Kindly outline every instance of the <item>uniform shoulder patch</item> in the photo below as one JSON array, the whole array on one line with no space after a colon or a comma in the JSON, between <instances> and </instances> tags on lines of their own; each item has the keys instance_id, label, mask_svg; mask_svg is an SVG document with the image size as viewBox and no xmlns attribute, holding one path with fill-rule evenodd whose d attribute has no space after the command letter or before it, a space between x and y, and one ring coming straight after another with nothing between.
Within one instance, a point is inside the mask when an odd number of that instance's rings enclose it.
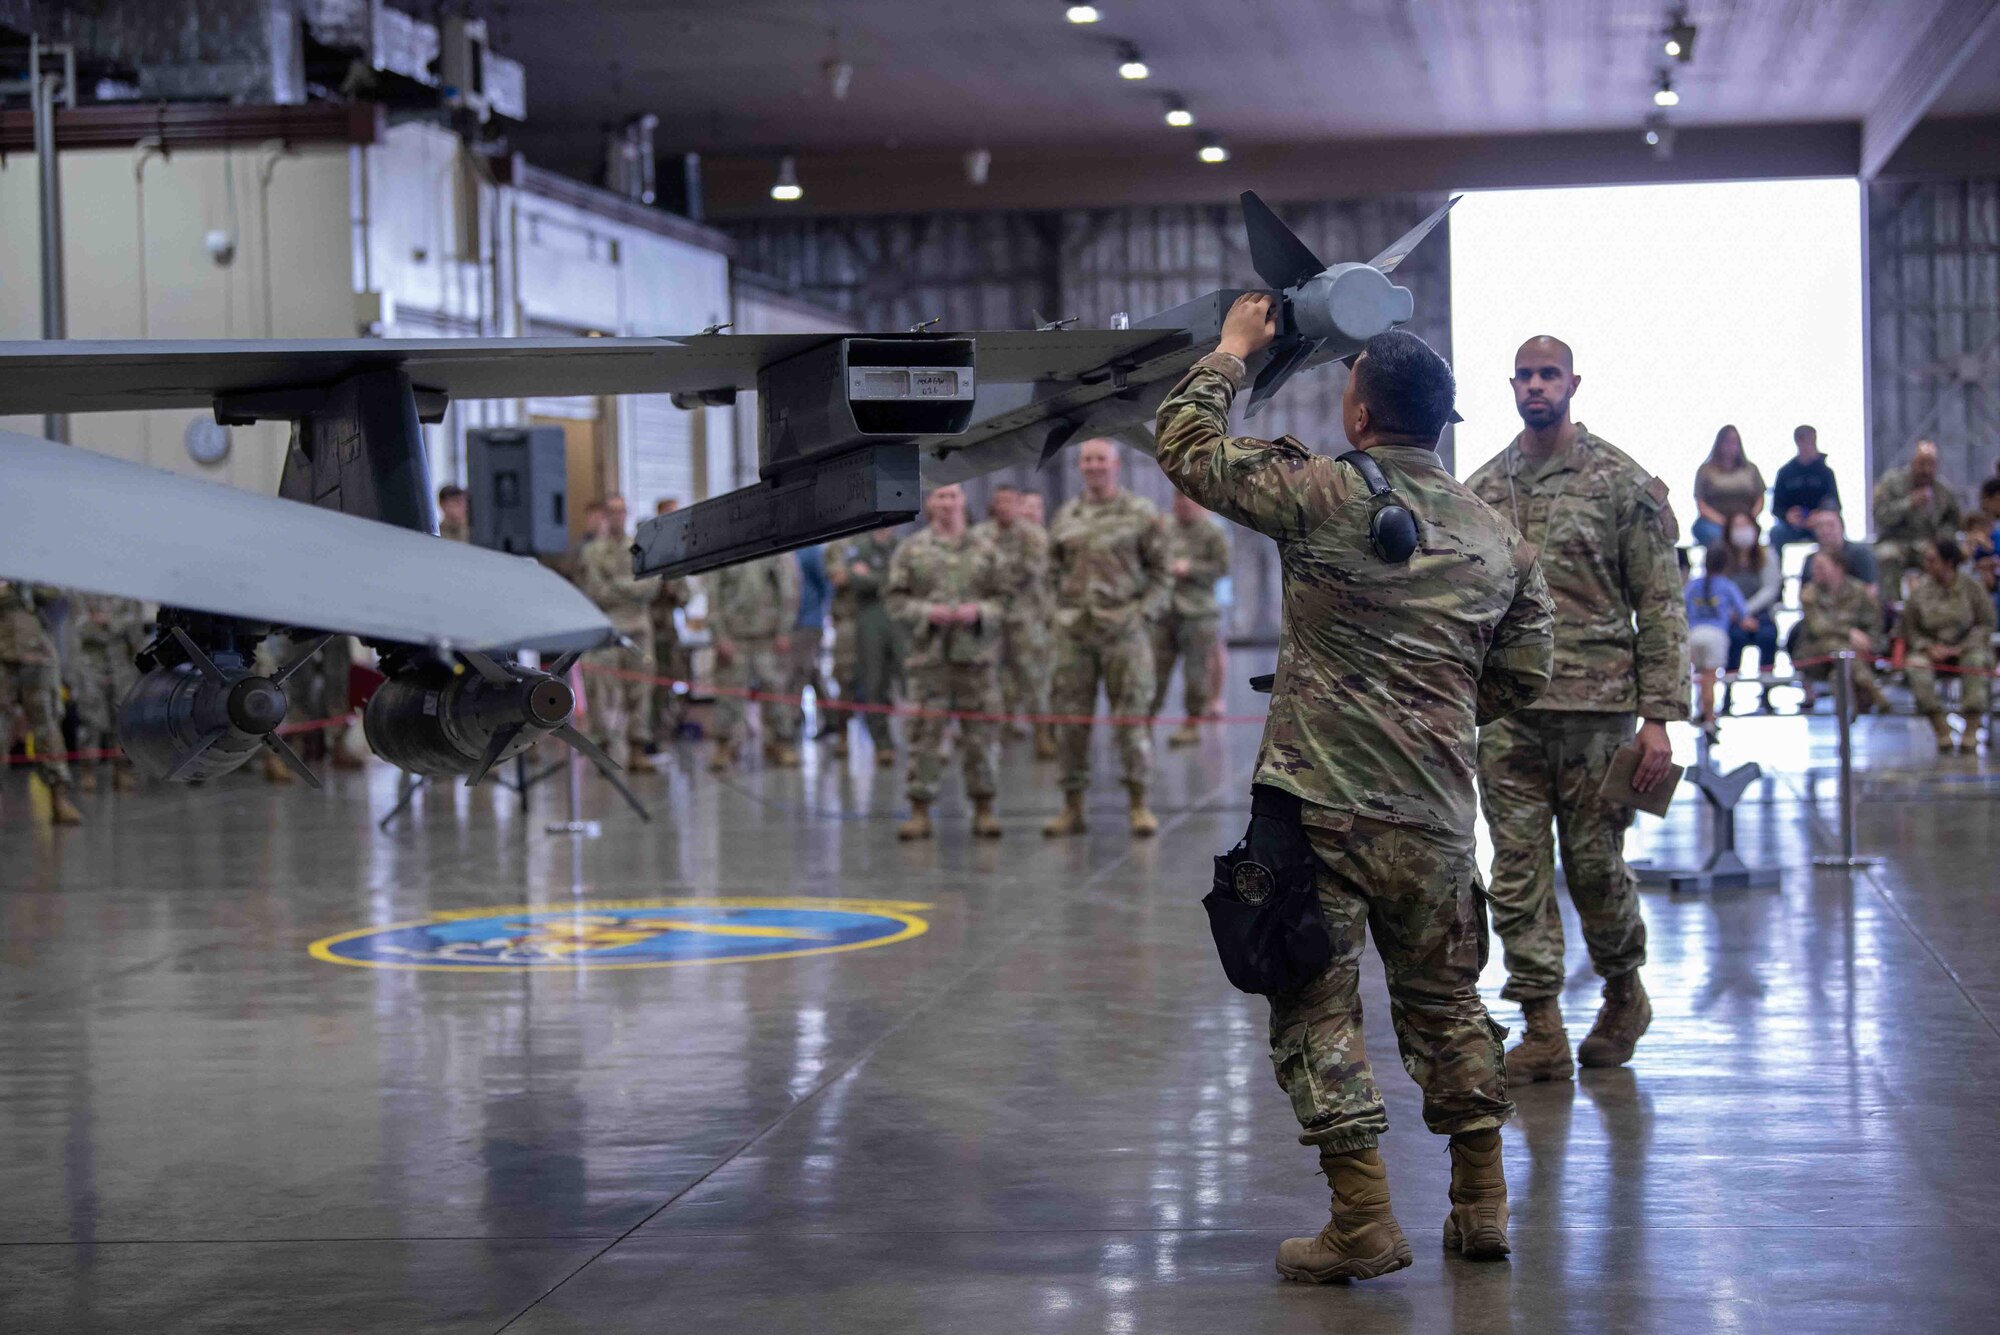
<instances>
[{"instance_id":1,"label":"uniform shoulder patch","mask_svg":"<svg viewBox=\"0 0 2000 1335\"><path fill-rule=\"evenodd\" d=\"M1651 510L1658 511L1669 504L1669 491L1664 481L1656 476L1649 479L1641 489L1642 502Z\"/></svg>"},{"instance_id":2,"label":"uniform shoulder patch","mask_svg":"<svg viewBox=\"0 0 2000 1335\"><path fill-rule=\"evenodd\" d=\"M1668 486L1661 478L1653 476L1638 490L1638 502L1652 514L1655 526L1664 539L1670 543L1677 543L1679 536L1678 520L1670 503Z\"/></svg>"},{"instance_id":3,"label":"uniform shoulder patch","mask_svg":"<svg viewBox=\"0 0 2000 1335\"><path fill-rule=\"evenodd\" d=\"M1310 448L1295 437L1286 435L1269 443L1273 448L1295 459L1302 459L1311 454Z\"/></svg>"}]
</instances>

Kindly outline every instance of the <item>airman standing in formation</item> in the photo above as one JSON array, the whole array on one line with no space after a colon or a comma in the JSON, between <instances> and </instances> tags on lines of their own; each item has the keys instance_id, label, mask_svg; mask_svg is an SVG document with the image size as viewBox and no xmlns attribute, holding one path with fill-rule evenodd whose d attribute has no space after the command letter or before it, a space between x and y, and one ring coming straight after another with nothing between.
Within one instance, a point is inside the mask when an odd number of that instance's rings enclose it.
<instances>
[{"instance_id":1,"label":"airman standing in formation","mask_svg":"<svg viewBox=\"0 0 2000 1335\"><path fill-rule=\"evenodd\" d=\"M1167 525L1169 566L1173 584L1169 608L1155 625L1155 685L1151 713L1157 717L1165 702L1176 659L1183 673L1185 722L1169 737L1169 746L1180 747L1200 741L1198 721L1207 715L1211 701L1212 669L1220 622L1215 583L1229 572L1229 541L1203 508L1185 495L1175 494L1171 522Z\"/></svg>"},{"instance_id":2,"label":"airman standing in formation","mask_svg":"<svg viewBox=\"0 0 2000 1335\"><path fill-rule=\"evenodd\" d=\"M1034 611L1032 617L1043 651L1033 683L1034 711L1048 714L1053 680L1053 645L1054 589L1046 574L1032 592ZM1044 494L1040 490L1024 489L1017 493L1015 507L1019 521L1042 533L1046 541L1048 532ZM1055 726L1042 721L1035 726L1035 758L1039 761L1055 761L1058 756Z\"/></svg>"},{"instance_id":3,"label":"airman standing in formation","mask_svg":"<svg viewBox=\"0 0 2000 1335\"><path fill-rule=\"evenodd\" d=\"M1276 334L1271 297L1247 293L1227 314L1218 351L1198 361L1158 410L1157 460L1177 488L1232 520L1277 540L1283 576L1284 635L1252 796L1259 817L1294 828L1316 855L1315 888L1333 950L1327 970L1300 990L1271 997L1270 1041L1277 1076L1332 1188L1330 1219L1317 1235L1283 1241L1276 1264L1285 1277L1310 1283L1369 1278L1410 1266L1413 1252L1394 1215L1377 1139L1388 1129L1382 1096L1364 1051L1358 972L1369 934L1384 963L1402 1064L1423 1090L1423 1117L1432 1133L1448 1136L1451 1171L1444 1245L1475 1261L1509 1254L1507 1193L1498 1128L1511 1117L1500 1038L1476 988L1485 945L1475 847L1475 729L1520 710L1549 683L1552 607L1532 552L1511 526L1442 467L1434 447L1452 411L1455 387L1450 368L1416 336L1397 330L1368 341L1342 395L1343 435L1379 472L1418 524L1418 553L1401 560L1377 551L1371 525L1388 502L1373 499L1359 462L1314 454L1297 440L1230 439L1229 408L1248 377L1245 363Z\"/></svg>"},{"instance_id":4,"label":"airman standing in formation","mask_svg":"<svg viewBox=\"0 0 2000 1335\"><path fill-rule=\"evenodd\" d=\"M968 795L972 803L974 836L997 839L1003 832L993 810L998 774L998 735L1001 698L998 674L1004 603L1012 578L989 541L967 529L965 493L958 485L937 486L925 499L926 528L897 547L889 569L886 598L890 614L904 632L908 646L906 664L910 703L917 710L907 721L909 818L897 831L901 840L929 839L932 834L931 812L943 766L942 744L950 711L988 716L961 718L958 742Z\"/></svg>"},{"instance_id":5,"label":"airman standing in formation","mask_svg":"<svg viewBox=\"0 0 2000 1335\"><path fill-rule=\"evenodd\" d=\"M1665 777L1672 760L1664 723L1689 717L1687 626L1675 548L1678 531L1665 484L1570 417L1570 400L1580 383L1568 345L1544 335L1519 348L1512 384L1524 431L1469 479L1471 489L1513 524L1537 553L1555 609L1553 682L1535 705L1480 731L1478 764L1480 791L1495 845L1490 901L1509 976L1501 996L1523 1004L1527 1036L1506 1058L1510 1082L1573 1077L1574 1064L1558 1001L1566 979L1562 921L1555 897L1554 823L1566 882L1595 969L1605 980L1604 1005L1576 1057L1587 1067L1621 1065L1651 1022L1651 1008L1637 971L1646 960L1646 929L1622 847L1630 812L1599 793L1614 753L1635 739L1641 751L1632 786L1646 792Z\"/></svg>"},{"instance_id":6,"label":"airman standing in formation","mask_svg":"<svg viewBox=\"0 0 2000 1335\"><path fill-rule=\"evenodd\" d=\"M791 634L797 618L800 594L796 560L786 553L721 568L703 577L708 591L708 621L715 651L716 721L715 751L710 764L711 771L723 772L735 765L747 719L747 700L752 693L767 696L759 704L765 760L783 768L799 764L796 743L800 721L798 706L783 699L790 679Z\"/></svg>"},{"instance_id":7,"label":"airman standing in formation","mask_svg":"<svg viewBox=\"0 0 2000 1335\"><path fill-rule=\"evenodd\" d=\"M1938 448L1932 440L1917 441L1909 464L1888 469L1874 487L1872 502L1875 536L1873 548L1879 571L1879 585L1884 599L1891 603L1902 602L1904 573L1923 563L1926 544L1938 539L1954 539L1961 525L1961 502L1955 489L1938 477Z\"/></svg>"},{"instance_id":8,"label":"airman standing in formation","mask_svg":"<svg viewBox=\"0 0 2000 1335\"><path fill-rule=\"evenodd\" d=\"M439 515L439 536L451 541L466 543L470 542L469 505L469 496L463 488L456 485L447 484L438 490L437 503Z\"/></svg>"},{"instance_id":9,"label":"airman standing in formation","mask_svg":"<svg viewBox=\"0 0 2000 1335\"><path fill-rule=\"evenodd\" d=\"M79 825L83 818L70 797L71 774L64 756L65 745L60 726L60 680L56 642L43 611L62 595L56 588L0 581L0 735L7 743L0 751L3 757L21 737L13 734L12 723L17 705L33 745L35 770L50 791L52 823L60 825Z\"/></svg>"},{"instance_id":10,"label":"airman standing in formation","mask_svg":"<svg viewBox=\"0 0 2000 1335\"><path fill-rule=\"evenodd\" d=\"M626 530L627 512L623 497L616 494L605 499L601 526L578 554L577 585L599 607L625 642L591 651L585 659L594 668L585 691L594 738L608 755L636 772L646 766L644 746L651 742L651 680L654 673L652 603L657 593L652 580L633 576L631 540Z\"/></svg>"},{"instance_id":11,"label":"airman standing in formation","mask_svg":"<svg viewBox=\"0 0 2000 1335\"><path fill-rule=\"evenodd\" d=\"M1046 714L1049 680L1049 631L1046 607L1050 548L1046 531L1022 518L1022 492L1009 484L995 486L989 504L989 517L972 531L992 546L998 558L1003 586L1000 667L1001 710L1010 716ZM1045 723L1037 722L1032 727L1039 747L1052 748L1053 738Z\"/></svg>"},{"instance_id":12,"label":"airman standing in formation","mask_svg":"<svg viewBox=\"0 0 2000 1335\"><path fill-rule=\"evenodd\" d=\"M1129 804L1128 821L1132 834L1150 837L1159 826L1146 801L1152 757L1148 721L1155 691L1151 624L1165 611L1171 592L1166 528L1155 506L1119 487L1120 458L1114 442L1094 438L1079 447L1083 492L1060 508L1051 527L1052 577L1058 600L1051 713L1082 719L1094 715L1100 682L1108 699ZM1065 808L1043 831L1051 838L1077 834L1085 830L1085 796L1090 780L1091 722L1060 723L1057 730Z\"/></svg>"},{"instance_id":13,"label":"airman standing in formation","mask_svg":"<svg viewBox=\"0 0 2000 1335\"><path fill-rule=\"evenodd\" d=\"M1954 539L1940 538L1923 546L1923 575L1910 592L1901 625L1908 649L1907 679L1917 711L1930 720L1940 752L1974 752L1981 728L1988 725L1992 662L1991 638L1996 624L1995 604L1983 585L1960 569L1965 555ZM1938 695L1937 674L1941 670L1958 675L1959 703L1963 730L1955 741L1944 705Z\"/></svg>"},{"instance_id":14,"label":"airman standing in formation","mask_svg":"<svg viewBox=\"0 0 2000 1335\"><path fill-rule=\"evenodd\" d=\"M1879 602L1867 584L1849 575L1839 555L1821 549L1810 558L1807 583L1801 594L1802 616L1797 639L1792 650L1797 671L1807 681L1807 708L1811 707L1815 686L1838 675L1838 662L1814 662L1847 651L1858 653L1851 666L1855 698L1851 707L1858 713L1886 707L1872 667L1884 618Z\"/></svg>"},{"instance_id":15,"label":"airman standing in formation","mask_svg":"<svg viewBox=\"0 0 2000 1335\"><path fill-rule=\"evenodd\" d=\"M894 528L883 528L835 545L829 552L828 579L834 590L833 615L835 628L834 673L842 701L879 707L863 711L836 709L830 711L835 728L834 755L844 760L849 754L848 725L858 712L874 746L877 768L891 768L896 762L888 708L900 675L899 634L884 599L888 570L899 543Z\"/></svg>"},{"instance_id":16,"label":"airman standing in formation","mask_svg":"<svg viewBox=\"0 0 2000 1335\"><path fill-rule=\"evenodd\" d=\"M653 729L656 741L669 742L678 736L686 715L686 695L693 675L687 647L681 641L675 613L687 606L691 597L691 587L687 578L660 579L651 607L655 674L684 685L679 686L657 685L653 698L655 703ZM678 501L667 497L656 503L656 515L667 515L678 509Z\"/></svg>"},{"instance_id":17,"label":"airman standing in formation","mask_svg":"<svg viewBox=\"0 0 2000 1335\"><path fill-rule=\"evenodd\" d=\"M148 644L146 611L140 601L108 595L80 594L72 598L72 615L76 620L76 653L64 662L64 676L78 714L78 752L118 752L116 720L119 707L139 676L134 657ZM121 754L113 754L113 786L121 792L137 786L130 761ZM94 792L98 785L98 762L87 754L78 761L78 787L84 793Z\"/></svg>"}]
</instances>

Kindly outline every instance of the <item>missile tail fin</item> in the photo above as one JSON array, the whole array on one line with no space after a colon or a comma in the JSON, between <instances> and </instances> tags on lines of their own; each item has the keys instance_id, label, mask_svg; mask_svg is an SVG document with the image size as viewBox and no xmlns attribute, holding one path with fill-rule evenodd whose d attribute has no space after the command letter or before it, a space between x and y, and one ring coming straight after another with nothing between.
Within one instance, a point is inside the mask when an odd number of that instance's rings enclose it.
<instances>
[{"instance_id":1,"label":"missile tail fin","mask_svg":"<svg viewBox=\"0 0 2000 1335\"><path fill-rule=\"evenodd\" d=\"M1243 191L1241 198L1253 267L1267 285L1280 291L1298 286L1322 272L1326 267L1253 191Z\"/></svg>"}]
</instances>

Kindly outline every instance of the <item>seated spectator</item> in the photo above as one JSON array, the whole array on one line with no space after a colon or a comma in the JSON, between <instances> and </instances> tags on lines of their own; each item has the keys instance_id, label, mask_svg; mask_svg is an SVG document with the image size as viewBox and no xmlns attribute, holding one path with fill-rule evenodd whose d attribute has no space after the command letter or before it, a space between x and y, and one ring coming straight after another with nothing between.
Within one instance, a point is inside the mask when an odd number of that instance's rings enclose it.
<instances>
[{"instance_id":1,"label":"seated spectator","mask_svg":"<svg viewBox=\"0 0 2000 1335\"><path fill-rule=\"evenodd\" d=\"M1904 595L1905 573L1918 566L1930 541L1956 538L1963 517L1958 491L1939 476L1939 457L1937 445L1929 439L1917 441L1907 466L1889 468L1875 486L1872 505L1876 538L1875 553L1882 572L1882 597L1892 605L1900 603Z\"/></svg>"},{"instance_id":2,"label":"seated spectator","mask_svg":"<svg viewBox=\"0 0 2000 1335\"><path fill-rule=\"evenodd\" d=\"M1940 752L1972 752L1988 712L1993 661L1991 639L1996 623L1994 606L1985 587L1961 570L1965 554L1953 539L1938 539L1924 546L1923 575L1916 581L1905 609L1902 628L1908 648L1906 675L1918 712L1930 719ZM1963 732L1954 740L1936 678L1940 670L1957 677Z\"/></svg>"},{"instance_id":3,"label":"seated spectator","mask_svg":"<svg viewBox=\"0 0 2000 1335\"><path fill-rule=\"evenodd\" d=\"M1967 532L1972 532L1975 525L1989 540L1989 546L1996 530L2000 530L2000 477L1986 479L1981 483L1977 506L1966 518Z\"/></svg>"},{"instance_id":4,"label":"seated spectator","mask_svg":"<svg viewBox=\"0 0 2000 1335\"><path fill-rule=\"evenodd\" d=\"M1807 527L1808 516L1821 509L1838 512L1841 507L1836 479L1828 462L1818 449L1816 428L1802 424L1793 431L1797 456L1780 467L1773 485L1772 506L1775 517L1770 530L1770 545L1782 562L1783 547L1791 543L1807 541L1812 535Z\"/></svg>"},{"instance_id":5,"label":"seated spectator","mask_svg":"<svg viewBox=\"0 0 2000 1335\"><path fill-rule=\"evenodd\" d=\"M1878 600L1865 584L1850 576L1836 555L1818 550L1809 561L1807 583L1801 595L1802 617L1792 647L1794 666L1806 684L1806 709L1812 709L1817 686L1837 677L1839 666L1830 656L1848 649L1863 656L1853 661L1852 676L1857 712L1873 712L1887 708L1875 677L1873 660L1878 652L1882 617Z\"/></svg>"},{"instance_id":6,"label":"seated spectator","mask_svg":"<svg viewBox=\"0 0 2000 1335\"><path fill-rule=\"evenodd\" d=\"M1732 675L1740 672L1745 650L1754 645L1758 651L1761 672L1771 672L1777 648L1775 613L1781 585L1781 574L1776 555L1761 543L1757 521L1744 514L1732 517L1728 529L1730 556L1729 576L1743 594L1745 607L1730 627L1727 669ZM1768 686L1759 692L1759 712L1770 712Z\"/></svg>"},{"instance_id":7,"label":"seated spectator","mask_svg":"<svg viewBox=\"0 0 2000 1335\"><path fill-rule=\"evenodd\" d=\"M1763 511L1766 483L1759 469L1745 457L1740 434L1733 425L1726 425L1718 432L1707 459L1698 469L1695 482L1695 494L1698 516L1691 528L1693 539L1707 548L1724 540L1729 520L1741 514L1755 520Z\"/></svg>"},{"instance_id":8,"label":"seated spectator","mask_svg":"<svg viewBox=\"0 0 2000 1335\"><path fill-rule=\"evenodd\" d=\"M1707 549L1702 577L1687 580L1684 595L1689 632L1690 658L1696 677L1695 723L1711 727L1716 719L1715 692L1717 673L1729 650L1732 630L1745 613L1742 591L1729 576L1732 555L1728 549L1718 544Z\"/></svg>"},{"instance_id":9,"label":"seated spectator","mask_svg":"<svg viewBox=\"0 0 2000 1335\"><path fill-rule=\"evenodd\" d=\"M1996 622L2000 624L2000 554L1990 545L1983 553L1975 556L1973 560L1973 574L1978 583L1987 590L1996 612Z\"/></svg>"},{"instance_id":10,"label":"seated spectator","mask_svg":"<svg viewBox=\"0 0 2000 1335\"><path fill-rule=\"evenodd\" d=\"M1868 585L1871 593L1880 596L1877 567L1873 552L1864 544L1847 542L1843 517L1839 511L1819 509L1808 516L1808 526L1820 550L1839 560L1849 577Z\"/></svg>"}]
</instances>

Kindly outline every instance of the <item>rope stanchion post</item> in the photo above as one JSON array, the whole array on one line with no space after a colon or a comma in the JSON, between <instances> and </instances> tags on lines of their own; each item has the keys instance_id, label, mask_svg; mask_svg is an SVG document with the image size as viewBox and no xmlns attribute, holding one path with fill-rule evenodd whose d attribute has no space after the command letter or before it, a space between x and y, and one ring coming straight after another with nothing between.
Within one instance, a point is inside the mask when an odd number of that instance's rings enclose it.
<instances>
[{"instance_id":1,"label":"rope stanchion post","mask_svg":"<svg viewBox=\"0 0 2000 1335\"><path fill-rule=\"evenodd\" d=\"M1858 793L1853 776L1854 665L1857 656L1854 650L1843 650L1836 655L1838 662L1836 706L1838 747L1837 796L1839 807L1838 829L1840 848L1838 854L1814 857L1813 865L1825 868L1856 870L1880 865L1881 859L1860 856L1858 852Z\"/></svg>"}]
</instances>

